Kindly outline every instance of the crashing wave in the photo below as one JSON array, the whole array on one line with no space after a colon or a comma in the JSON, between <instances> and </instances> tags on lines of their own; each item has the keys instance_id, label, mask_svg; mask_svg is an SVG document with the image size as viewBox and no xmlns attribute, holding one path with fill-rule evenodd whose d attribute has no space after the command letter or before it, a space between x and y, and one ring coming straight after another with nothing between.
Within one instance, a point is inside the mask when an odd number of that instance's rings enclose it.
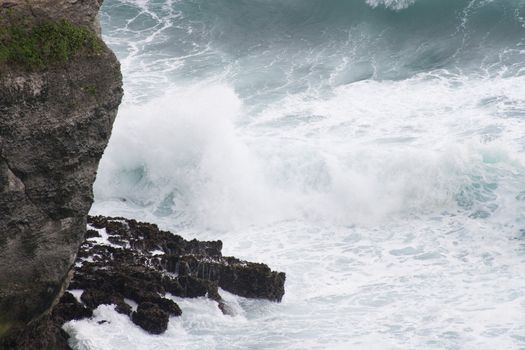
<instances>
[{"instance_id":1,"label":"crashing wave","mask_svg":"<svg viewBox=\"0 0 525 350\"><path fill-rule=\"evenodd\" d=\"M387 8L395 10L401 10L407 8L416 2L416 0L366 0L367 4L374 8L378 7L379 6L384 6Z\"/></svg>"}]
</instances>

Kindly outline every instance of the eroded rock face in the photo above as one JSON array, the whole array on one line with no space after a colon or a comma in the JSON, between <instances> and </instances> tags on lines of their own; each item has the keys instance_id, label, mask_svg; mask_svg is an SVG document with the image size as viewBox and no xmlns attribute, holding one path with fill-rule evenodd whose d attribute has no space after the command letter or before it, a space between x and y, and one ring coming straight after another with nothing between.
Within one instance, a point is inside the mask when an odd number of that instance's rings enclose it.
<instances>
[{"instance_id":1,"label":"eroded rock face","mask_svg":"<svg viewBox=\"0 0 525 350\"><path fill-rule=\"evenodd\" d=\"M0 339L16 331L47 312L61 293L69 279L68 273L75 260L78 248L84 238L87 214L93 201L92 187L99 161L110 137L114 119L122 97L122 80L118 61L111 51L104 45L96 54L86 55L80 53L68 61L36 70L29 70L22 66L4 64L0 66ZM101 0L16 0L0 1L0 24L6 24L8 13L36 21L65 19L74 24L96 30L98 26L96 19Z\"/></svg>"}]
</instances>

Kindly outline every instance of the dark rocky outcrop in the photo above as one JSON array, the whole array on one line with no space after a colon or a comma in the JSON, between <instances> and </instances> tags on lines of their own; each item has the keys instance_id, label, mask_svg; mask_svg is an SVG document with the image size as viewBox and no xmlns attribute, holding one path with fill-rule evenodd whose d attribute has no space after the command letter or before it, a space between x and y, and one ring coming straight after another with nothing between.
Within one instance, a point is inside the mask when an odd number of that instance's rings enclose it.
<instances>
[{"instance_id":1,"label":"dark rocky outcrop","mask_svg":"<svg viewBox=\"0 0 525 350\"><path fill-rule=\"evenodd\" d=\"M16 339L9 339L4 342L3 347L7 349L42 350L42 349L57 350L71 350L67 342L70 336L60 327L66 322L73 320L78 320L93 316L92 310L87 308L77 301L75 297L66 291L60 299L59 303L54 307L51 315L45 315L36 322L31 323Z\"/></svg>"},{"instance_id":2,"label":"dark rocky outcrop","mask_svg":"<svg viewBox=\"0 0 525 350\"><path fill-rule=\"evenodd\" d=\"M67 292L55 308L53 314L58 326L68 320L91 316L85 308L92 310L102 304L114 304L117 312L130 316L134 323L151 333L158 334L166 330L170 316L180 316L182 312L178 305L165 294L169 293L174 296L191 298L200 297L207 297L217 302L220 309L225 313L229 310L219 293L219 287L245 297L267 299L280 302L284 294L285 273L271 271L267 265L243 261L232 257L222 257L222 241L188 241L169 232L160 230L156 225L119 218L89 217L88 222L91 227L89 236L80 248L70 289L83 291L80 298L84 305L78 305ZM129 299L138 305L138 309L133 312Z\"/></svg>"},{"instance_id":3,"label":"dark rocky outcrop","mask_svg":"<svg viewBox=\"0 0 525 350\"><path fill-rule=\"evenodd\" d=\"M70 293L66 292L60 299L59 303L54 307L52 314L52 318L58 325L62 325L66 322L73 320L79 320L85 318L91 317L93 314L92 309L88 308L83 305Z\"/></svg>"},{"instance_id":4,"label":"dark rocky outcrop","mask_svg":"<svg viewBox=\"0 0 525 350\"><path fill-rule=\"evenodd\" d=\"M160 334L166 331L168 324L169 318L169 314L163 310L156 304L148 302L144 302L139 304L136 312L133 312L132 317L133 322L138 325L145 330L152 334Z\"/></svg>"},{"instance_id":5,"label":"dark rocky outcrop","mask_svg":"<svg viewBox=\"0 0 525 350\"><path fill-rule=\"evenodd\" d=\"M4 339L2 345L1 349L18 350L71 350L67 343L69 336L65 331L60 328L50 315L45 315L36 322L33 322L26 326L23 332L17 333L17 337L9 337Z\"/></svg>"},{"instance_id":6,"label":"dark rocky outcrop","mask_svg":"<svg viewBox=\"0 0 525 350\"><path fill-rule=\"evenodd\" d=\"M69 278L68 274L86 230L86 216L93 201L92 188L99 160L107 144L122 94L119 64L114 55L97 36L98 23L96 19L101 0L0 0L0 46L0 348L9 334L13 338L19 330L27 326L24 337L49 325L46 314L61 294ZM11 32L23 37L24 32L40 25L50 33L71 33L72 38L62 37L68 51L54 53L61 61L30 66L26 58L34 53L19 50L20 43L9 36L9 27L17 27ZM47 344L39 344L40 349L59 349L50 335ZM86 39L97 41L96 50L83 46ZM49 47L41 48L42 43L31 41L32 49L42 49L47 55ZM78 41L69 45L69 39ZM31 39L30 33L24 37Z\"/></svg>"}]
</instances>

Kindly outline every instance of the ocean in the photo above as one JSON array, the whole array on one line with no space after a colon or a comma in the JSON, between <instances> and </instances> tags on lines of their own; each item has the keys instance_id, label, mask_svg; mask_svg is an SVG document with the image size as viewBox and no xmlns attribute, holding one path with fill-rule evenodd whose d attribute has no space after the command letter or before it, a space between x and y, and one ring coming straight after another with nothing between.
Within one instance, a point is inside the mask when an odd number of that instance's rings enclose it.
<instances>
[{"instance_id":1,"label":"ocean","mask_svg":"<svg viewBox=\"0 0 525 350\"><path fill-rule=\"evenodd\" d=\"M264 263L287 274L286 293L282 303L246 299L223 293L237 315L222 315L215 302L205 299L176 299L184 312L181 318L172 318L167 333L151 337L109 306L100 306L92 320L72 321L65 326L74 349L184 349L205 350L306 349L525 349L525 0L105 0L101 15L104 39L121 60L126 94L97 177L93 214L118 215L151 222L189 238L223 240L225 254Z\"/></svg>"}]
</instances>

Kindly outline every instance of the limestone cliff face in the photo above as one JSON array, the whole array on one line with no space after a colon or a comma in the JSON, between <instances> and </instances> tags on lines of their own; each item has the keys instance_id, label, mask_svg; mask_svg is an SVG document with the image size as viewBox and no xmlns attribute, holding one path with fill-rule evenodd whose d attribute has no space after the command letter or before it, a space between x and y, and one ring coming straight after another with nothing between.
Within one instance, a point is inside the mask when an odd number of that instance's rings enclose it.
<instances>
[{"instance_id":1,"label":"limestone cliff face","mask_svg":"<svg viewBox=\"0 0 525 350\"><path fill-rule=\"evenodd\" d=\"M93 200L92 188L99 161L107 144L122 95L120 66L113 53L101 41L95 52L87 53L81 50L60 62L51 62L43 67L29 68L21 64L0 61L0 338L17 331L46 313L61 293L68 280L68 274L85 233L86 217ZM96 17L102 0L0 0L0 30L12 24L12 18L24 18L24 24L66 20L73 25L96 32L98 27Z\"/></svg>"}]
</instances>

